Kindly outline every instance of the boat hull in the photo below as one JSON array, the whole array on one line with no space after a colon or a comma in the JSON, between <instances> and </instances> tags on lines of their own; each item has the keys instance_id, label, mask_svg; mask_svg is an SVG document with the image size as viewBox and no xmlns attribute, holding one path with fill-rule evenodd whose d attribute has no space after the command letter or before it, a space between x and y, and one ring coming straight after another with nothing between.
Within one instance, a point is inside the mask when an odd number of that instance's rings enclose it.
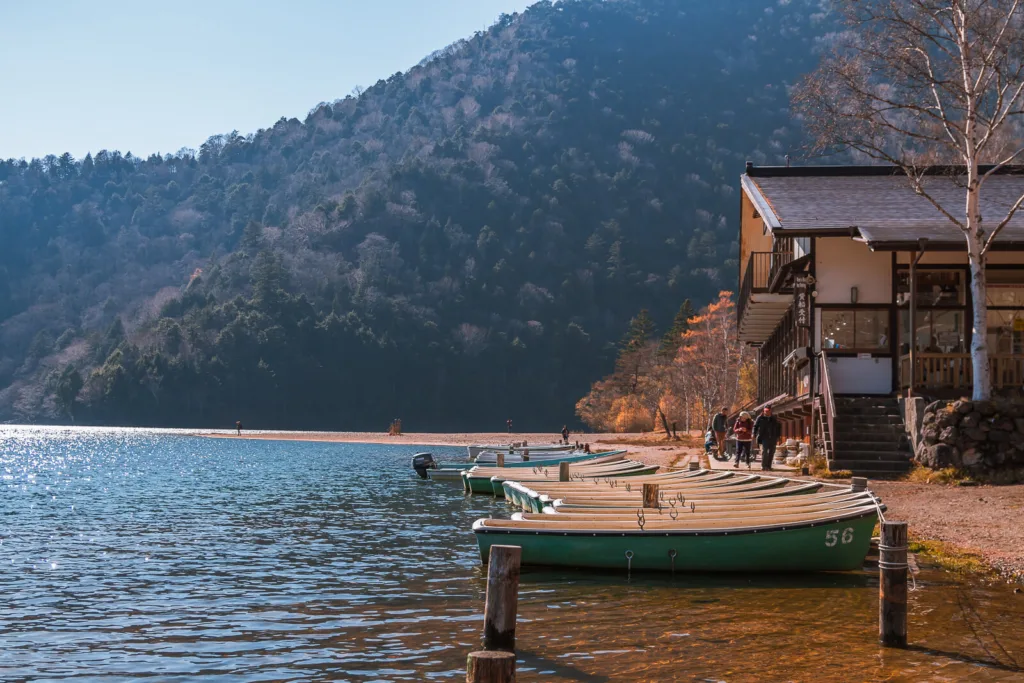
<instances>
[{"instance_id":1,"label":"boat hull","mask_svg":"<svg viewBox=\"0 0 1024 683\"><path fill-rule=\"evenodd\" d=\"M870 513L859 517L777 528L703 531L576 531L505 529L488 529L473 525L482 560L486 563L491 544L516 545L522 547L522 565L586 568L703 572L845 571L860 568L868 551L878 513ZM627 552L633 553L627 561Z\"/></svg>"}]
</instances>

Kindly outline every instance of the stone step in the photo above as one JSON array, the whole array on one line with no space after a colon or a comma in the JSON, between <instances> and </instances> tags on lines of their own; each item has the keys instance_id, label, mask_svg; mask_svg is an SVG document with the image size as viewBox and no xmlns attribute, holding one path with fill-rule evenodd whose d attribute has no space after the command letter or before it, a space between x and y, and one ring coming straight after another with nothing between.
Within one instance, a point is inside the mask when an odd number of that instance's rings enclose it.
<instances>
[{"instance_id":1,"label":"stone step","mask_svg":"<svg viewBox=\"0 0 1024 683\"><path fill-rule=\"evenodd\" d=\"M866 442L877 444L909 442L909 438L902 429L896 430L888 431L844 430L835 434L835 442Z\"/></svg>"},{"instance_id":2,"label":"stone step","mask_svg":"<svg viewBox=\"0 0 1024 683\"><path fill-rule=\"evenodd\" d=\"M900 441L906 437L905 431L902 428L890 430L837 430L835 436L835 441L861 441L876 442L880 443L885 442L896 442Z\"/></svg>"},{"instance_id":3,"label":"stone step","mask_svg":"<svg viewBox=\"0 0 1024 683\"><path fill-rule=\"evenodd\" d=\"M829 462L829 467L831 471L842 470L850 470L855 473L867 471L889 473L903 473L909 471L912 463L908 460L903 462L893 462L869 460L839 459Z\"/></svg>"},{"instance_id":4,"label":"stone step","mask_svg":"<svg viewBox=\"0 0 1024 683\"><path fill-rule=\"evenodd\" d=\"M896 449L890 450L880 450L868 446L863 447L845 448L836 448L835 457L850 459L888 459L903 460L911 458L912 454L911 449L900 450Z\"/></svg>"},{"instance_id":5,"label":"stone step","mask_svg":"<svg viewBox=\"0 0 1024 683\"><path fill-rule=\"evenodd\" d=\"M862 440L876 442L893 441L897 441L907 436L902 427L890 430L869 430L849 429L837 430L833 435L836 441L858 441Z\"/></svg>"},{"instance_id":6,"label":"stone step","mask_svg":"<svg viewBox=\"0 0 1024 683\"><path fill-rule=\"evenodd\" d=\"M900 451L882 452L870 450L857 450L837 449L835 456L840 459L847 460L890 462L908 462L911 457L910 451Z\"/></svg>"}]
</instances>

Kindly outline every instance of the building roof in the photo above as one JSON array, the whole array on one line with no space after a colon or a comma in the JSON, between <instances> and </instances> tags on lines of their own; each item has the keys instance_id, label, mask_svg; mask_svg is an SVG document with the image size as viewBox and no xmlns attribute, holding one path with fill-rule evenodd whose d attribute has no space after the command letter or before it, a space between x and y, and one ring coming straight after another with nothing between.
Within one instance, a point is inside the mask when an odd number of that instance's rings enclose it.
<instances>
[{"instance_id":1,"label":"building roof","mask_svg":"<svg viewBox=\"0 0 1024 683\"><path fill-rule=\"evenodd\" d=\"M749 164L740 184L771 231L783 235L849 235L866 241L872 249L914 248L922 237L929 240L929 248L963 249L965 244L961 231L926 198L915 193L909 179L898 168L887 166L756 167ZM982 191L982 213L989 227L994 227L1024 192L1024 166L1006 166L985 180ZM964 214L965 192L959 168L935 167L924 178L924 189L951 214L958 217ZM1019 210L996 239L993 248L1024 248L1024 210Z\"/></svg>"}]
</instances>

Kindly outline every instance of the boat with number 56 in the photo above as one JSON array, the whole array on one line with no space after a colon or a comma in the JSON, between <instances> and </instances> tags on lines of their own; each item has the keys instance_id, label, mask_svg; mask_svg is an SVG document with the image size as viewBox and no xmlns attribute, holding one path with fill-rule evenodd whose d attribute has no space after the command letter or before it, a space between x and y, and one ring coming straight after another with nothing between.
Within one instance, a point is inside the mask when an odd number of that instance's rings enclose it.
<instances>
[{"instance_id":1,"label":"boat with number 56","mask_svg":"<svg viewBox=\"0 0 1024 683\"><path fill-rule=\"evenodd\" d=\"M789 572L854 570L861 567L870 545L873 530L884 507L871 491L846 489L833 495L797 495L781 498L724 499L720 505L706 489L698 502L675 508L668 507L589 513L582 509L571 514L559 513L557 507L547 507L542 514L515 513L511 519L479 519L472 526L484 563L492 544L521 546L523 565L611 569L704 572Z\"/></svg>"}]
</instances>

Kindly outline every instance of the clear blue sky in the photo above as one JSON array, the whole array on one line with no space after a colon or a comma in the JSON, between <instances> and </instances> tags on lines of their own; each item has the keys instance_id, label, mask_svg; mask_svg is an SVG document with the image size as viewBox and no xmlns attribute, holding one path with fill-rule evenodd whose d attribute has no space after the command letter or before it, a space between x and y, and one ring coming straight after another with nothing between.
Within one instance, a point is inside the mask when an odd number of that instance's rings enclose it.
<instances>
[{"instance_id":1,"label":"clear blue sky","mask_svg":"<svg viewBox=\"0 0 1024 683\"><path fill-rule=\"evenodd\" d=\"M501 13L520 12L536 0L174 0L165 3L147 0L32 0L0 2L0 158L39 157L68 151L77 158L104 148L141 155L174 152L184 146L197 148L208 136L237 129L243 135L272 124L282 116L303 118L316 103L342 98L357 85L367 86L416 64L426 55L493 23Z\"/></svg>"}]
</instances>

